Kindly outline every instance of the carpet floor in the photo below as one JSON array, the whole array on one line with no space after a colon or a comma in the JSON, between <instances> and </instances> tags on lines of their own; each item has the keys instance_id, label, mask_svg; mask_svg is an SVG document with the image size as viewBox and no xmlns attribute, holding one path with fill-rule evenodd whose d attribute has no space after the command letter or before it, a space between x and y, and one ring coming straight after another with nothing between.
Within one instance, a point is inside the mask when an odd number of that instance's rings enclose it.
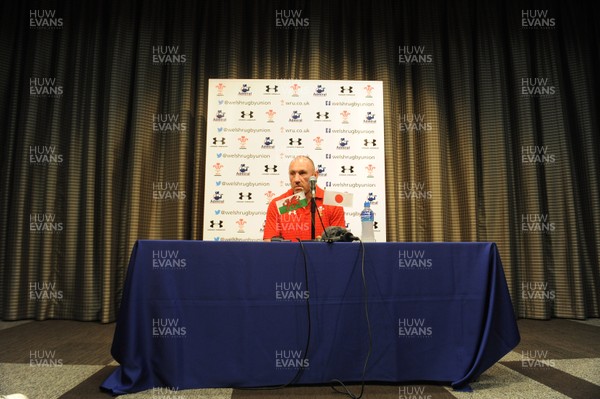
<instances>
[{"instance_id":1,"label":"carpet floor","mask_svg":"<svg viewBox=\"0 0 600 399\"><path fill-rule=\"evenodd\" d=\"M416 384L396 385L366 384L363 395L364 399L464 399L565 398L588 399L600 398L600 318L581 321L558 319L543 321L522 319L518 321L522 339L518 347L485 372L478 381L471 384L474 392L458 392L447 386L431 384ZM42 321L0 322L0 395L22 393L30 399L109 399L111 395L98 389L100 385L119 365L111 358L110 349L115 325L58 320ZM277 390L201 389L175 391L164 389L157 389L120 396L125 399L181 399L204 398L216 399L293 398L311 399L344 398L329 386L295 386ZM351 385L347 388L355 394L360 393L361 385Z\"/></svg>"}]
</instances>

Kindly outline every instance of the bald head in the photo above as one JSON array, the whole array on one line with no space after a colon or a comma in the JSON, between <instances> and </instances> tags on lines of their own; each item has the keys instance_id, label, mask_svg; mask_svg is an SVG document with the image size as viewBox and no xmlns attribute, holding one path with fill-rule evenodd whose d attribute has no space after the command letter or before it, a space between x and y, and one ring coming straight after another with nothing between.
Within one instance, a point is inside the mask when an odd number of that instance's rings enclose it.
<instances>
[{"instance_id":1,"label":"bald head","mask_svg":"<svg viewBox=\"0 0 600 399\"><path fill-rule=\"evenodd\" d=\"M296 192L303 191L307 198L311 199L310 184L309 178L312 176L318 177L318 173L315 168L314 162L307 156L297 156L290 162L289 169L289 176L291 188Z\"/></svg>"}]
</instances>

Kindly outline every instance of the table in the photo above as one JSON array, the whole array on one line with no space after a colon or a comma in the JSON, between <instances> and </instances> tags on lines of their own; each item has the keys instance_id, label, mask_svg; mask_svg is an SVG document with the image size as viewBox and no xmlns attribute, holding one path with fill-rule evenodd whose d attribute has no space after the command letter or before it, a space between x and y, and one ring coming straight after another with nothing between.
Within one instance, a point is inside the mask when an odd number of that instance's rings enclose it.
<instances>
[{"instance_id":1,"label":"table","mask_svg":"<svg viewBox=\"0 0 600 399\"><path fill-rule=\"evenodd\" d=\"M432 381L451 384L455 389L463 389L518 344L520 337L498 250L494 243L365 243L361 249L361 243L162 241L140 240L134 246L129 265L111 352L120 367L100 386L114 394L130 393L160 387L175 387L179 390L208 387L250 387L286 384L302 369L297 384L326 383L334 379L359 383L369 346L369 330L366 319L361 259L364 250L364 282L367 288L367 306L373 347L365 374L365 381L393 382ZM306 348L310 326L310 343Z\"/></svg>"}]
</instances>

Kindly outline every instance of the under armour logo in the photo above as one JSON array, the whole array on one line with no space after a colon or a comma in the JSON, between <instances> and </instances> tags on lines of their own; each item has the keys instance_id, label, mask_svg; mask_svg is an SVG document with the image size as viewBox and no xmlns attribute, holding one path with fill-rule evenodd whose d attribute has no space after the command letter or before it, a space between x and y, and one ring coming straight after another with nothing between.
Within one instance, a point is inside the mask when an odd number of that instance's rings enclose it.
<instances>
[{"instance_id":1,"label":"under armour logo","mask_svg":"<svg viewBox=\"0 0 600 399\"><path fill-rule=\"evenodd\" d=\"M219 138L213 137L212 142L213 140L213 145L217 145L215 144L219 143L223 145L225 144L225 138Z\"/></svg>"},{"instance_id":2,"label":"under armour logo","mask_svg":"<svg viewBox=\"0 0 600 399\"><path fill-rule=\"evenodd\" d=\"M348 166L350 167L345 166L341 166L341 172L344 173L353 173L354 171L354 166Z\"/></svg>"},{"instance_id":3,"label":"under armour logo","mask_svg":"<svg viewBox=\"0 0 600 399\"><path fill-rule=\"evenodd\" d=\"M223 228L223 221L221 220L217 221L211 220L210 223L210 228L214 228L217 227L219 228Z\"/></svg>"},{"instance_id":4,"label":"under armour logo","mask_svg":"<svg viewBox=\"0 0 600 399\"><path fill-rule=\"evenodd\" d=\"M375 146L376 144L376 139L371 140L365 139L364 140L364 146L369 146L367 145Z\"/></svg>"},{"instance_id":5,"label":"under armour logo","mask_svg":"<svg viewBox=\"0 0 600 399\"><path fill-rule=\"evenodd\" d=\"M269 92L271 92L272 91L277 93L278 91L278 86L276 85L272 86L268 85L266 85L266 90L264 91Z\"/></svg>"},{"instance_id":6,"label":"under armour logo","mask_svg":"<svg viewBox=\"0 0 600 399\"><path fill-rule=\"evenodd\" d=\"M245 112L247 111L241 111L241 118L246 118L247 115L249 118L253 118L253 111Z\"/></svg>"},{"instance_id":7,"label":"under armour logo","mask_svg":"<svg viewBox=\"0 0 600 399\"><path fill-rule=\"evenodd\" d=\"M248 192L249 193L245 194L242 192L240 192L239 195L239 200L241 200L245 198L248 200L251 200L252 198L252 193Z\"/></svg>"},{"instance_id":8,"label":"under armour logo","mask_svg":"<svg viewBox=\"0 0 600 399\"><path fill-rule=\"evenodd\" d=\"M329 119L329 112L323 112L325 113L320 112L316 112L317 118L320 119L323 117L323 118L328 119Z\"/></svg>"},{"instance_id":9,"label":"under armour logo","mask_svg":"<svg viewBox=\"0 0 600 399\"><path fill-rule=\"evenodd\" d=\"M295 142L297 146L302 144L302 138L295 139L291 138L289 138L289 145L294 145Z\"/></svg>"},{"instance_id":10,"label":"under armour logo","mask_svg":"<svg viewBox=\"0 0 600 399\"><path fill-rule=\"evenodd\" d=\"M341 86L340 89L340 93L346 93L346 90L349 93L353 93L353 87L351 86Z\"/></svg>"},{"instance_id":11,"label":"under armour logo","mask_svg":"<svg viewBox=\"0 0 600 399\"><path fill-rule=\"evenodd\" d=\"M378 228L378 223L379 222L375 221L374 220L373 225L374 230L377 230Z\"/></svg>"},{"instance_id":12,"label":"under armour logo","mask_svg":"<svg viewBox=\"0 0 600 399\"><path fill-rule=\"evenodd\" d=\"M273 172L277 172L277 165L273 165L272 167L269 167L269 165L265 165L264 167L264 171L267 172L271 171Z\"/></svg>"}]
</instances>

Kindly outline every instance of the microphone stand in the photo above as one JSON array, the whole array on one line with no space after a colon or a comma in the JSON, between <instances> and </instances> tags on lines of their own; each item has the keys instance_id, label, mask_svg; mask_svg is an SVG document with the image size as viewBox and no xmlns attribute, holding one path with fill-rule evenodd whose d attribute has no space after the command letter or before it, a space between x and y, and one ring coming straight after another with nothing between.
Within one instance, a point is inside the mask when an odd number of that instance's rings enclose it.
<instances>
[{"instance_id":1,"label":"microphone stand","mask_svg":"<svg viewBox=\"0 0 600 399\"><path fill-rule=\"evenodd\" d=\"M315 240L315 219L316 207L316 203L314 195L313 194L313 198L311 200L311 240Z\"/></svg>"}]
</instances>

